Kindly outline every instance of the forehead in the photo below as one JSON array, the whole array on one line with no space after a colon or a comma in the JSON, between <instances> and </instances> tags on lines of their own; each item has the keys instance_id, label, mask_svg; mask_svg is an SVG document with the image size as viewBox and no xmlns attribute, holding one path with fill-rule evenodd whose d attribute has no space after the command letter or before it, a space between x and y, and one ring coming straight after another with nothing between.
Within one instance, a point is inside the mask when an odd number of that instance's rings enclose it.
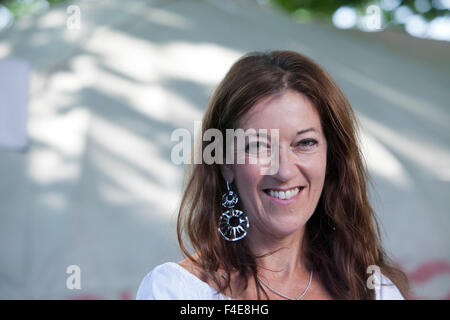
<instances>
[{"instance_id":1,"label":"forehead","mask_svg":"<svg viewBox=\"0 0 450 320\"><path fill-rule=\"evenodd\" d=\"M280 131L305 129L307 127L314 127L319 133L321 130L320 117L315 107L305 95L293 90L287 90L278 95L273 95L265 98L256 103L239 121L239 126L245 129L253 128L256 129L279 129Z\"/></svg>"}]
</instances>

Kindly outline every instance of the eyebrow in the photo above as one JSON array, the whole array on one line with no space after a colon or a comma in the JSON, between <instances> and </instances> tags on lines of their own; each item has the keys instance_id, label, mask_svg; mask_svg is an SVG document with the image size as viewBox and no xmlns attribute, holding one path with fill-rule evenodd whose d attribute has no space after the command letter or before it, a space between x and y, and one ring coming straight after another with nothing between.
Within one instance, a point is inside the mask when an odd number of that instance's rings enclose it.
<instances>
[{"instance_id":1,"label":"eyebrow","mask_svg":"<svg viewBox=\"0 0 450 320\"><path fill-rule=\"evenodd\" d=\"M254 134L252 133L248 135L253 137L256 136L257 138L262 137L266 138L270 137L270 129L269 131L268 129L269 133L267 134L263 132L260 133L259 130ZM297 132L297 135L300 135L310 131L317 132L317 130L316 129L311 127L311 128L304 129Z\"/></svg>"},{"instance_id":2,"label":"eyebrow","mask_svg":"<svg viewBox=\"0 0 450 320\"><path fill-rule=\"evenodd\" d=\"M309 129L304 129L297 132L297 135L301 135L301 134L311 131L315 131L316 133L316 129L314 128L307 128Z\"/></svg>"},{"instance_id":3,"label":"eyebrow","mask_svg":"<svg viewBox=\"0 0 450 320\"><path fill-rule=\"evenodd\" d=\"M247 135L253 137L258 137L256 138L262 137L266 138L270 137L270 129L269 131L268 129L269 133L261 132L260 133L258 129L256 133L257 134L251 133Z\"/></svg>"}]
</instances>

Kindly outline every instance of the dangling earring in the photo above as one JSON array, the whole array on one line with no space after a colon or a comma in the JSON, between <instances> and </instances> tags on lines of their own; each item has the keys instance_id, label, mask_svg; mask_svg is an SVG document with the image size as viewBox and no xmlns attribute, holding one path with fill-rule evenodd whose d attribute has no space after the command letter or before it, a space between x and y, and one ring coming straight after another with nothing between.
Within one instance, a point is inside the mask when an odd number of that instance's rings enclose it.
<instances>
[{"instance_id":1,"label":"dangling earring","mask_svg":"<svg viewBox=\"0 0 450 320\"><path fill-rule=\"evenodd\" d=\"M223 238L228 241L237 241L243 238L247 235L249 228L249 220L246 214L242 211L234 208L238 201L238 196L230 188L228 181L227 182L227 192L223 194L222 199L222 206L229 209L221 214L219 221L218 231Z\"/></svg>"}]
</instances>

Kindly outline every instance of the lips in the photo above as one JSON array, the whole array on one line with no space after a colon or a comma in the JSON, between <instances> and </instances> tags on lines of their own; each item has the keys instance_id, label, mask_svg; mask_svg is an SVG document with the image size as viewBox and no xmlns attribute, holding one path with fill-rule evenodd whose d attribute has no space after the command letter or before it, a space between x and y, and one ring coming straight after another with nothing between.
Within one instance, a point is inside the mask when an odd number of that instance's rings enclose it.
<instances>
[{"instance_id":1,"label":"lips","mask_svg":"<svg viewBox=\"0 0 450 320\"><path fill-rule=\"evenodd\" d=\"M296 196L304 187L302 186L298 186L293 188L287 189L264 189L263 191L268 195L273 198L283 200L288 200Z\"/></svg>"}]
</instances>

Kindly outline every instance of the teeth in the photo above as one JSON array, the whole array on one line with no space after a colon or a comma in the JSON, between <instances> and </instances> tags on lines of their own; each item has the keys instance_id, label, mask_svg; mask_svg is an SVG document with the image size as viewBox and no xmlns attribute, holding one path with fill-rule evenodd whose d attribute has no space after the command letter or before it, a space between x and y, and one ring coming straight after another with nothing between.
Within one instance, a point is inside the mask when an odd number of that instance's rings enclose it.
<instances>
[{"instance_id":1,"label":"teeth","mask_svg":"<svg viewBox=\"0 0 450 320\"><path fill-rule=\"evenodd\" d=\"M289 199L293 197L299 193L300 189L298 187L293 189L286 191L281 191L269 190L268 192L271 197L282 199Z\"/></svg>"}]
</instances>

